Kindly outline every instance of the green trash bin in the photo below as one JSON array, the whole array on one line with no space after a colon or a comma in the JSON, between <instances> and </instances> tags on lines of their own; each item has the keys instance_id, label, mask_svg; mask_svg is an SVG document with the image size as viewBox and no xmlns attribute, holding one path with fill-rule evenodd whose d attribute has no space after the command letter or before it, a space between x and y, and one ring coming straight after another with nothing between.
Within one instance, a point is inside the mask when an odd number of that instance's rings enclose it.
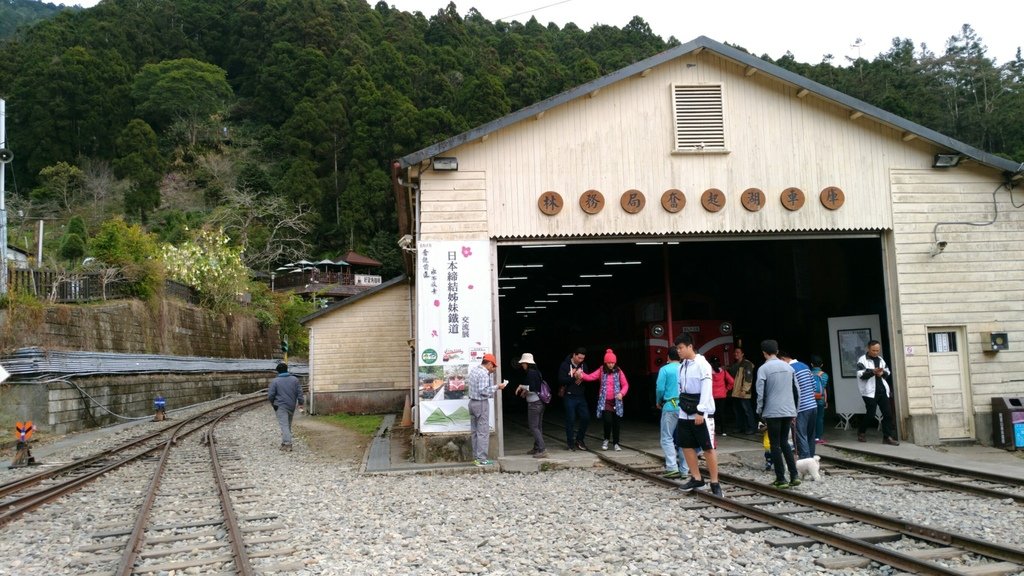
<instances>
[{"instance_id":1,"label":"green trash bin","mask_svg":"<svg viewBox=\"0 0 1024 576\"><path fill-rule=\"evenodd\" d=\"M1024 447L1024 398L1000 397L993 397L992 402L993 434L993 446L1013 450Z\"/></svg>"}]
</instances>

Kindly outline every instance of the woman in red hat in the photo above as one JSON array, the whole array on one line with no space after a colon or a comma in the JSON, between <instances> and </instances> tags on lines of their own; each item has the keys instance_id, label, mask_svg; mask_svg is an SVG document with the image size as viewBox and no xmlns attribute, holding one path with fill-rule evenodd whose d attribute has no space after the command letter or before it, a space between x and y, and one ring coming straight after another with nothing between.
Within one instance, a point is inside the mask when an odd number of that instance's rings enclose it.
<instances>
[{"instance_id":1,"label":"woman in red hat","mask_svg":"<svg viewBox=\"0 0 1024 576\"><path fill-rule=\"evenodd\" d=\"M623 415L623 399L627 392L629 387L625 374L617 364L617 357L610 348L605 351L603 366L588 374L582 374L582 381L600 381L598 393L596 417L603 420L604 428L602 450L608 450L610 439L615 451L620 451L620 422Z\"/></svg>"}]
</instances>

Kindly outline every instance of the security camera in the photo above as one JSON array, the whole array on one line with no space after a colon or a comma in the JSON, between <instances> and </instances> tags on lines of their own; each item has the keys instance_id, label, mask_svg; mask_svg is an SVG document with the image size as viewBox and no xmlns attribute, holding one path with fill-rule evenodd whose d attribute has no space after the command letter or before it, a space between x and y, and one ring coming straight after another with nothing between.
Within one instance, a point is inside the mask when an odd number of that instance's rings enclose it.
<instances>
[{"instance_id":1,"label":"security camera","mask_svg":"<svg viewBox=\"0 0 1024 576\"><path fill-rule=\"evenodd\" d=\"M933 257L944 251L948 243L947 241L937 241L933 246L930 253L932 257Z\"/></svg>"},{"instance_id":2,"label":"security camera","mask_svg":"<svg viewBox=\"0 0 1024 576\"><path fill-rule=\"evenodd\" d=\"M406 234L399 239L397 243L400 248L404 250L408 250L413 245L414 239L412 235Z\"/></svg>"}]
</instances>

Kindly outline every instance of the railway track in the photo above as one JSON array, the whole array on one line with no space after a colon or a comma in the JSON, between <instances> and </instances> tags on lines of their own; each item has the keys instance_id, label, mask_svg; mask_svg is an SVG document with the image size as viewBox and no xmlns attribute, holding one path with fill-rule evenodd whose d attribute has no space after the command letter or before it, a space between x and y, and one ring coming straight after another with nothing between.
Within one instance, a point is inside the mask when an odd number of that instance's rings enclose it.
<instances>
[{"instance_id":1,"label":"railway track","mask_svg":"<svg viewBox=\"0 0 1024 576\"><path fill-rule=\"evenodd\" d=\"M829 447L833 450L852 453L885 462L879 464L836 456L819 454L821 463L830 467L828 471L835 473L834 468L841 468L868 474L875 477L886 477L893 480L886 485L893 486L901 486L913 483L932 488L972 495L1024 503L1024 478L1009 478L1005 476L987 473L980 470L970 470L944 465L934 462L924 462L911 459L873 453L846 447ZM747 440L760 444L760 440L737 436L738 439Z\"/></svg>"},{"instance_id":2,"label":"railway track","mask_svg":"<svg viewBox=\"0 0 1024 576\"><path fill-rule=\"evenodd\" d=\"M824 569L865 568L872 561L912 573L992 576L1024 572L1024 550L986 541L933 527L920 525L814 497L792 490L779 490L766 483L723 472L728 467L720 466L719 478L725 497L717 497L707 491L693 491L695 502L682 505L682 509L705 510L710 507L719 508L718 512L701 512L704 517L726 520L728 530L738 533L781 531L766 537L766 544L781 547L810 546L818 542L848 554L820 559L815 562ZM621 444L622 452L590 451L612 468L668 488L678 489L687 479L667 479L662 476L664 465L664 455Z\"/></svg>"},{"instance_id":3,"label":"railway track","mask_svg":"<svg viewBox=\"0 0 1024 576\"><path fill-rule=\"evenodd\" d=\"M88 507L93 493L107 505L102 509L88 509L90 545L78 546L66 561L64 568L76 574L103 575L156 574L173 572L249 574L301 570L304 564L288 559L297 549L280 544L287 541L287 526L280 522L276 514L261 513L249 492L260 488L247 478L247 469L229 445L217 441L215 427L223 418L265 401L265 396L258 394L227 406L221 406L157 432L59 469L45 471L1 486L6 499L0 505L3 524L25 515L18 528L32 530L33 511L46 504L81 511L82 506Z\"/></svg>"}]
</instances>

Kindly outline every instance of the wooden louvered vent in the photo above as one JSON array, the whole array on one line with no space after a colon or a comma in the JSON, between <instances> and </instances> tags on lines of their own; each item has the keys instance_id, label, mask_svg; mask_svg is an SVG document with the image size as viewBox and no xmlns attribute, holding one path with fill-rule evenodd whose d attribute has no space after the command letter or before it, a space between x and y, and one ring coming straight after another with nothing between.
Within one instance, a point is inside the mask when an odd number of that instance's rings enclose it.
<instances>
[{"instance_id":1,"label":"wooden louvered vent","mask_svg":"<svg viewBox=\"0 0 1024 576\"><path fill-rule=\"evenodd\" d=\"M674 122L675 122L675 152L720 152L726 150L724 130L722 85L672 85Z\"/></svg>"}]
</instances>

